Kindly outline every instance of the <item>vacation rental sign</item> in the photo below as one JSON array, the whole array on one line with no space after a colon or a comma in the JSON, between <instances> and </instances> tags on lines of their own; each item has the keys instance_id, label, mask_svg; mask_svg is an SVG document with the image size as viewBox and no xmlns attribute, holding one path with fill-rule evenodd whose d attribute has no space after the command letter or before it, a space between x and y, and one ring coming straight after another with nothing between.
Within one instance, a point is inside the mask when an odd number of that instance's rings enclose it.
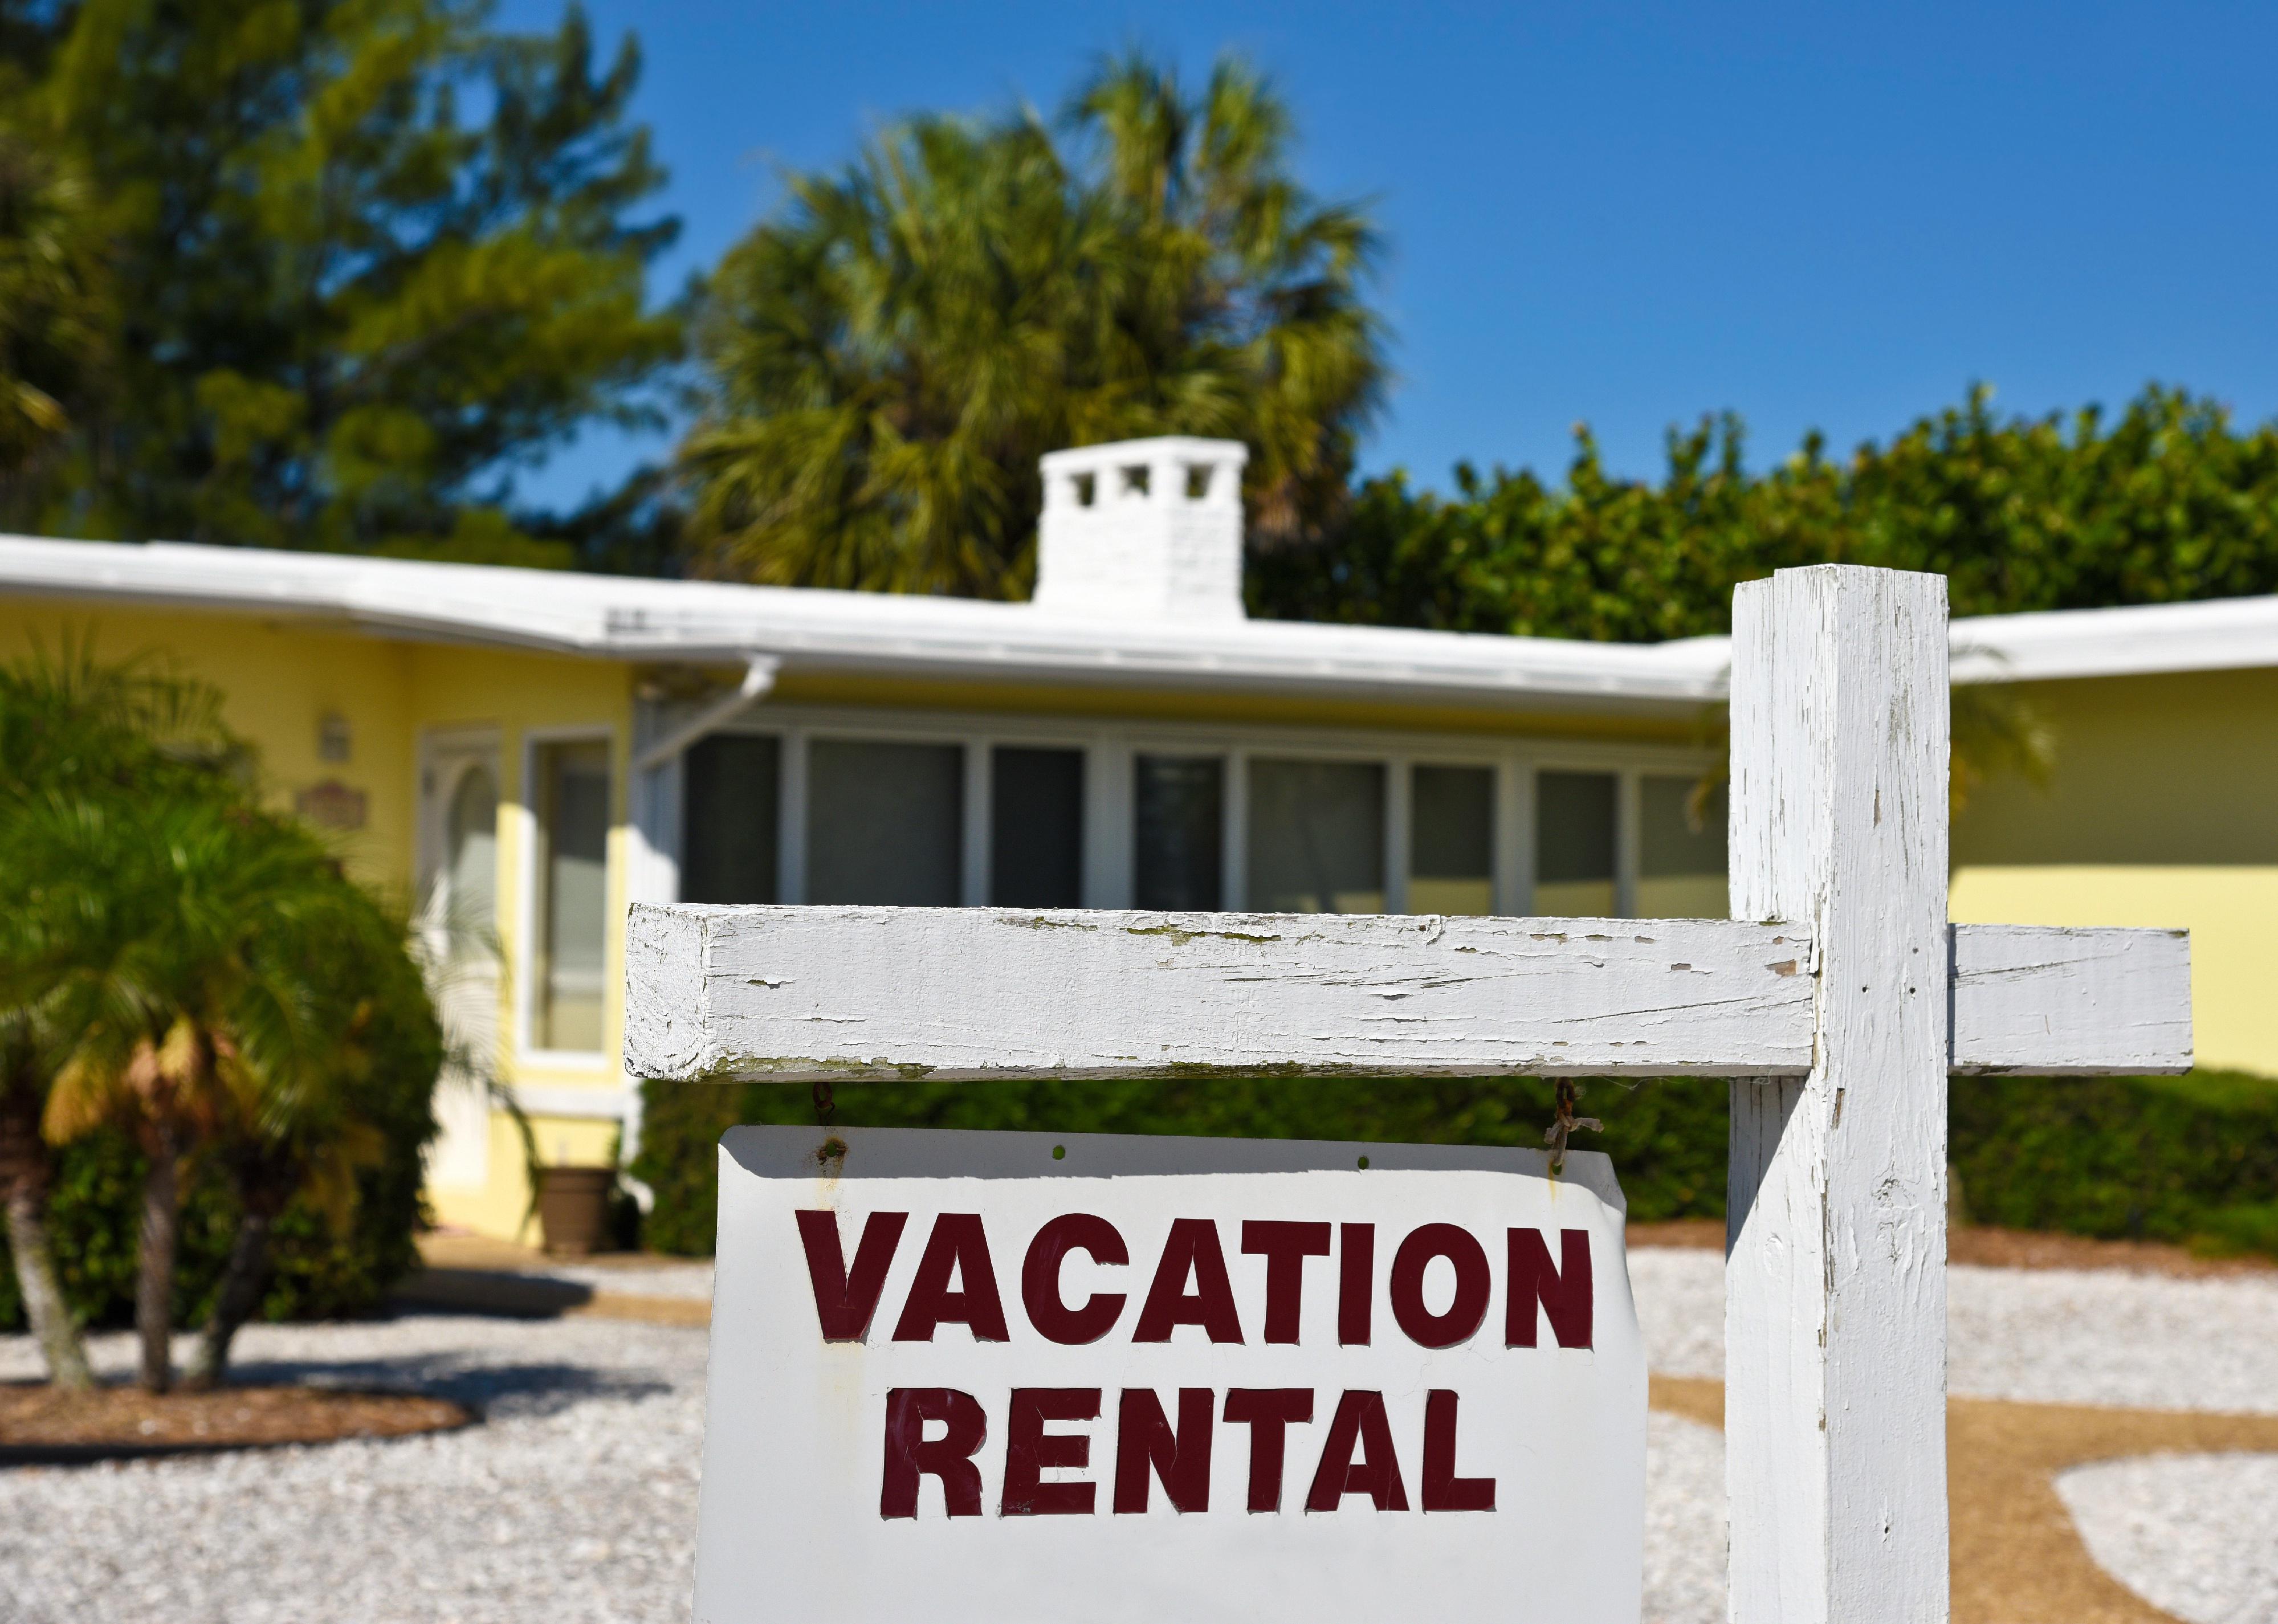
<instances>
[{"instance_id":1,"label":"vacation rental sign","mask_svg":"<svg viewBox=\"0 0 2278 1624\"><path fill-rule=\"evenodd\" d=\"M1636 1620L1640 1601L1646 1371L1624 1262L1622 1200L1604 1156L1574 1152L1554 1178L1541 1153L1449 1147L910 1131L737 1128L724 1138L694 1617L698 1620Z\"/></svg>"}]
</instances>

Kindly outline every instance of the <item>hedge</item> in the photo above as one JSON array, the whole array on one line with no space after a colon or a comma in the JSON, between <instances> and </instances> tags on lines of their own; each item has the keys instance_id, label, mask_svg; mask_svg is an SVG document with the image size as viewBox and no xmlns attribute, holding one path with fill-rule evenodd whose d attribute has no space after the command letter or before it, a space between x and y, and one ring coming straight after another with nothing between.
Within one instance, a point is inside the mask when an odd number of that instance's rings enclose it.
<instances>
[{"instance_id":1,"label":"hedge","mask_svg":"<svg viewBox=\"0 0 2278 1624\"><path fill-rule=\"evenodd\" d=\"M1973 1221L2108 1238L2138 1237L2183 1242L2205 1249L2278 1251L2278 1083L2242 1074L2201 1071L2182 1079L1954 1079L1950 1117L1953 1163ZM1152 1082L843 1083L837 1087L837 1124L1539 1146L1552 1113L1551 1084L1535 1079L1274 1079ZM1724 1216L1729 1088L1721 1079L1669 1079L1633 1085L1586 1083L1584 1110L1606 1121L1607 1132L1575 1141L1612 1154L1635 1221ZM813 1124L815 1116L805 1086L646 1083L642 1146L629 1170L655 1193L644 1238L657 1251L706 1255L713 1250L718 1138L737 1123Z\"/></svg>"},{"instance_id":2,"label":"hedge","mask_svg":"<svg viewBox=\"0 0 2278 1624\"><path fill-rule=\"evenodd\" d=\"M271 1321L352 1316L370 1312L417 1261L416 1234L423 1215L421 1147L426 1134L401 1131L380 1163L359 1170L359 1198L349 1232L336 1238L324 1216L297 1200L281 1214L272 1231L271 1277L256 1316ZM133 1321L136 1239L144 1159L126 1134L105 1129L61 1149L49 1219L62 1288L77 1317L90 1326L127 1325ZM187 1327L203 1323L212 1304L239 1217L237 1202L217 1167L195 1167L187 1186L174 1286L175 1323ZM11 1258L0 1237L0 1330L21 1330L24 1321Z\"/></svg>"}]
</instances>

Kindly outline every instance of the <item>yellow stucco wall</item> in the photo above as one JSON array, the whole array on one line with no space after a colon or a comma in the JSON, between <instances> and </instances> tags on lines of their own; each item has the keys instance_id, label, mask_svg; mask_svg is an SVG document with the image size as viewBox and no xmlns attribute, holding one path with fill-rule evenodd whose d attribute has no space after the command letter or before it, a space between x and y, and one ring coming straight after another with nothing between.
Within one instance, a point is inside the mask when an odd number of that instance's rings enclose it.
<instances>
[{"instance_id":1,"label":"yellow stucco wall","mask_svg":"<svg viewBox=\"0 0 2278 1624\"><path fill-rule=\"evenodd\" d=\"M235 614L141 610L60 601L0 599L0 657L16 658L39 645L53 655L68 641L89 647L107 662L149 653L221 689L227 724L257 748L264 783L280 807L320 782L335 781L366 795L366 827L333 835L344 858L361 878L401 891L411 883L415 828L415 726L406 679L413 646L378 640L350 631ZM350 757L346 762L326 762L319 755L319 723L326 713L337 713L349 723Z\"/></svg>"},{"instance_id":2,"label":"yellow stucco wall","mask_svg":"<svg viewBox=\"0 0 2278 1624\"><path fill-rule=\"evenodd\" d=\"M2010 777L1980 789L1954 826L1952 914L1957 921L2182 926L2192 931L2195 1041L2200 1064L2278 1076L2278 1009L2268 990L2278 975L2278 671L2260 670L2022 684L2014 691L2055 731L2058 765L2045 790Z\"/></svg>"}]
</instances>

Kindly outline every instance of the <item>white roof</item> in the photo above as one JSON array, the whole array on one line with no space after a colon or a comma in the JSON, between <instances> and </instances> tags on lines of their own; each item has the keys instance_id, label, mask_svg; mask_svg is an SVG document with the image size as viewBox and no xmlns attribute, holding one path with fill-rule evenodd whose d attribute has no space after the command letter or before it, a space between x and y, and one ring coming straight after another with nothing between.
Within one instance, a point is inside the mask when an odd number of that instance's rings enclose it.
<instances>
[{"instance_id":1,"label":"white roof","mask_svg":"<svg viewBox=\"0 0 2278 1624\"><path fill-rule=\"evenodd\" d=\"M1711 637L1649 645L1264 621L1181 624L1067 616L1015 603L638 578L178 544L112 544L0 537L0 592L238 612L348 625L376 635L647 660L780 660L784 669L1136 688L1175 688L1628 713L1687 711L1724 696L1728 640ZM1991 682L2278 666L2278 597L1987 617L1954 622L1957 680Z\"/></svg>"}]
</instances>

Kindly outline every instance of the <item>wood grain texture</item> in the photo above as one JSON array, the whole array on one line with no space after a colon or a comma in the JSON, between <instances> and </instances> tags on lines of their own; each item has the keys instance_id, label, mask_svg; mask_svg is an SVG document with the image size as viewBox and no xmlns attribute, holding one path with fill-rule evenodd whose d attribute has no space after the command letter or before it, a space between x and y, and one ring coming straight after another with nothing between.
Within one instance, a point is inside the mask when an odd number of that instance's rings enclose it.
<instances>
[{"instance_id":1,"label":"wood grain texture","mask_svg":"<svg viewBox=\"0 0 2278 1624\"><path fill-rule=\"evenodd\" d=\"M1729 1075L1801 1071L1810 1063L1812 1006L1806 944L1786 927L1727 921L1091 912L979 909L635 907L629 927L625 1066L636 1076L673 1079L756 1078L797 1080L878 1073L963 1079L1021 1075L1124 1077L1190 1073Z\"/></svg>"},{"instance_id":2,"label":"wood grain texture","mask_svg":"<svg viewBox=\"0 0 2278 1624\"><path fill-rule=\"evenodd\" d=\"M1032 911L635 906L628 927L627 1067L631 1075L668 1079L812 1080L867 1071L956 1078L1136 1074L1198 1067L1348 1073L1800 1074L1808 1063L1809 991L1799 984L1812 948L1800 930L1724 922L1039 912ZM2175 931L1953 926L1953 1071L2072 1075L2181 1071L2190 1066L2187 938Z\"/></svg>"},{"instance_id":3,"label":"wood grain texture","mask_svg":"<svg viewBox=\"0 0 2278 1624\"><path fill-rule=\"evenodd\" d=\"M2185 1072L2193 1065L2189 933L2137 928L2075 928L1977 925L1952 927L1952 1072L1984 1074L2088 1075Z\"/></svg>"},{"instance_id":4,"label":"wood grain texture","mask_svg":"<svg viewBox=\"0 0 2278 1624\"><path fill-rule=\"evenodd\" d=\"M1809 926L1816 948L1817 1055L1804 1079L1733 1083L1726 1281L1730 1616L1740 1624L1823 1624L1854 1620L1939 1624L1948 1617L1945 1431L1945 1190L1949 941L1946 919L1948 708L1945 581L1936 576L1828 566L1780 572L1735 594L1731 899L1736 917L1785 918Z\"/></svg>"}]
</instances>

